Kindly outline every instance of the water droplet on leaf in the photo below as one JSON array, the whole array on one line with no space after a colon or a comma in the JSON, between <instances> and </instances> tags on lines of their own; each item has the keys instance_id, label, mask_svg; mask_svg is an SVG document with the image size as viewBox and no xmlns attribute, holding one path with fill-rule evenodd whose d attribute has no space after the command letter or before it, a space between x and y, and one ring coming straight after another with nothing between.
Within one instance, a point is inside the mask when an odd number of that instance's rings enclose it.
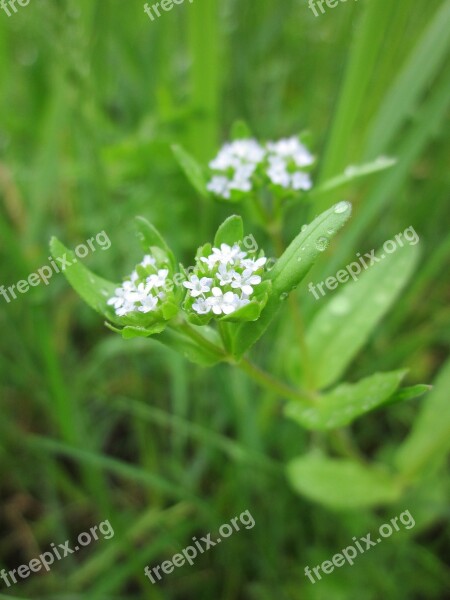
<instances>
[{"instance_id":1,"label":"water droplet on leaf","mask_svg":"<svg viewBox=\"0 0 450 600\"><path fill-rule=\"evenodd\" d=\"M323 236L319 238L318 238L315 243L316 248L320 251L324 251L328 248L329 244L329 239Z\"/></svg>"}]
</instances>

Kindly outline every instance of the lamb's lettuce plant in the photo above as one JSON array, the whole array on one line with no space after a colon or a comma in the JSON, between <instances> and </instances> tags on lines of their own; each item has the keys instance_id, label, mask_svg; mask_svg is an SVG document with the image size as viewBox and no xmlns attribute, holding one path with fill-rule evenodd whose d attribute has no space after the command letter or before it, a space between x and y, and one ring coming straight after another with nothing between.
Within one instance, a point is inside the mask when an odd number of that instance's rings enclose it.
<instances>
[{"instance_id":1,"label":"lamb's lettuce plant","mask_svg":"<svg viewBox=\"0 0 450 600\"><path fill-rule=\"evenodd\" d=\"M225 362L244 371L260 385L285 400L284 414L304 429L324 433L334 450L343 456L338 458L315 452L291 461L287 468L287 475L295 489L316 500L330 504L330 487L339 485L341 492L335 503L336 507L365 506L393 501L400 496L406 484L391 469L378 465L362 466L360 453L342 428L368 412L419 396L429 389L426 385L399 389L407 370L371 374L358 382L340 382L348 367L406 284L416 265L418 254L416 246L400 248L357 282L348 284L319 311L304 333L296 331L298 344L291 344L282 362L289 384L251 362L247 356L250 349L263 335L280 310L290 310L293 324L298 316L295 298L285 302L350 217L352 210L349 202L340 202L299 228L298 234L285 249L280 233L285 215L284 201L288 196L312 198L321 191L314 190L310 173L314 158L299 136L262 143L247 135L225 145L207 167L200 165L181 147L174 148L175 156L196 190L206 199L238 202L250 198L257 209L258 221L271 236L280 257L269 261L264 249L250 250L242 243L245 238L243 219L233 214L219 227L213 239L199 247L190 267L179 264L164 237L145 219L139 216L136 222L143 253L143 259L121 283L109 282L95 275L77 261L64 272L68 281L86 302L106 319L107 326L125 338L150 337L181 353L188 359L206 367ZM383 158L369 164L349 169L341 176L320 186L325 191L392 165L394 161ZM72 254L57 239L51 239L51 252L55 258Z\"/></svg>"}]
</instances>

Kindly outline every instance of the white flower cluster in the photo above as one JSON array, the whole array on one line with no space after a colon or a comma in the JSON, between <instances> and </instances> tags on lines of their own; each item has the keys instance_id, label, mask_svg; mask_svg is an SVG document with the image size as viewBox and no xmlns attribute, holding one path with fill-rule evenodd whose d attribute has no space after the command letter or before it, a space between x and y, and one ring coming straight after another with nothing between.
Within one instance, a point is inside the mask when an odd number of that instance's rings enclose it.
<instances>
[{"instance_id":1,"label":"white flower cluster","mask_svg":"<svg viewBox=\"0 0 450 600\"><path fill-rule=\"evenodd\" d=\"M124 282L121 287L116 288L114 296L108 300L107 304L113 307L117 316L121 317L136 311L143 313L153 312L158 310L160 301L164 300L166 296L164 290L169 270L165 268L163 269L158 268L156 259L150 255L145 255L143 260L138 266ZM140 266L139 273L136 269Z\"/></svg>"},{"instance_id":2,"label":"white flower cluster","mask_svg":"<svg viewBox=\"0 0 450 600\"><path fill-rule=\"evenodd\" d=\"M208 190L229 200L232 190L238 190L246 193L252 189L252 184L251 179L258 166L264 159L265 155L265 151L256 140L250 139L242 139L224 145L215 159L209 163L210 168L221 173L213 176L207 187Z\"/></svg>"},{"instance_id":3,"label":"white flower cluster","mask_svg":"<svg viewBox=\"0 0 450 600\"><path fill-rule=\"evenodd\" d=\"M252 190L253 184L252 178L258 168L261 167L261 172L266 175L271 183L286 189L297 190L309 190L312 186L311 178L303 169L313 164L314 158L306 147L305 147L296 136L275 142L268 142L265 146L261 145L254 139L241 139L224 145L215 159L208 166L215 172L207 186L208 190L225 199L230 199L233 190L248 192Z\"/></svg>"},{"instance_id":4,"label":"white flower cluster","mask_svg":"<svg viewBox=\"0 0 450 600\"><path fill-rule=\"evenodd\" d=\"M267 175L273 184L282 186L284 188L296 190L309 190L312 186L312 182L309 174L300 170L313 164L314 158L306 147L295 136L288 139L283 139L277 142L269 142L267 145L269 167L267 171Z\"/></svg>"},{"instance_id":5,"label":"white flower cluster","mask_svg":"<svg viewBox=\"0 0 450 600\"><path fill-rule=\"evenodd\" d=\"M198 265L197 274L192 275L183 284L189 291L189 297L196 299L191 308L201 316L212 312L215 315L229 315L249 303L254 292L254 287L261 283L263 268L267 260L265 257L257 258L248 258L247 252L242 251L239 245L230 246L226 244L221 244L220 248L212 248L212 252L209 256L200 258L204 265ZM207 276L199 277L198 273L204 272L205 265L208 271Z\"/></svg>"}]
</instances>

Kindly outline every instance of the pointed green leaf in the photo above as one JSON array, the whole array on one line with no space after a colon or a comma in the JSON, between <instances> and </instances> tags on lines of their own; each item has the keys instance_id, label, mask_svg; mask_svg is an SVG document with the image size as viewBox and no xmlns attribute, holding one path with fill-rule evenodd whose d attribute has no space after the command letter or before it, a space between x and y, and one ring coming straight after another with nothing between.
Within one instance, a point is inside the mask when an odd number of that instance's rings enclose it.
<instances>
[{"instance_id":1,"label":"pointed green leaf","mask_svg":"<svg viewBox=\"0 0 450 600\"><path fill-rule=\"evenodd\" d=\"M262 335L276 314L280 306L289 293L297 286L311 268L318 256L322 253L329 241L343 226L350 217L351 213L351 204L347 202L340 202L320 215L299 233L280 258L270 273L272 284L272 290L266 306L259 319L253 323L242 324L236 333L234 351L237 358L241 357Z\"/></svg>"},{"instance_id":2,"label":"pointed green leaf","mask_svg":"<svg viewBox=\"0 0 450 600\"><path fill-rule=\"evenodd\" d=\"M163 250L170 260L173 271L176 269L176 262L172 251L161 234L159 232L147 219L141 216L137 216L136 221L138 233L144 252L148 252L149 248L155 248Z\"/></svg>"},{"instance_id":3,"label":"pointed green leaf","mask_svg":"<svg viewBox=\"0 0 450 600\"><path fill-rule=\"evenodd\" d=\"M398 481L388 472L380 466L374 465L363 465L347 460L331 459L323 456L310 454L293 460L287 465L287 476L294 489L299 493L310 499L333 509L355 509L376 506L396 501L401 495L402 490Z\"/></svg>"},{"instance_id":4,"label":"pointed green leaf","mask_svg":"<svg viewBox=\"0 0 450 600\"><path fill-rule=\"evenodd\" d=\"M214 247L219 247L223 243L227 244L231 246L238 242L242 242L244 237L244 228L242 218L237 215L232 215L225 220L219 227L215 236L214 243Z\"/></svg>"},{"instance_id":5,"label":"pointed green leaf","mask_svg":"<svg viewBox=\"0 0 450 600\"><path fill-rule=\"evenodd\" d=\"M238 120L233 123L231 131L231 139L234 140L244 139L248 139L254 137L247 123L242 120Z\"/></svg>"},{"instance_id":6,"label":"pointed green leaf","mask_svg":"<svg viewBox=\"0 0 450 600\"><path fill-rule=\"evenodd\" d=\"M310 195L314 197L326 192L336 189L353 181L394 166L398 161L394 158L380 156L380 157L373 161L360 165L350 166L345 169L344 173L325 182L316 188L314 188Z\"/></svg>"},{"instance_id":7,"label":"pointed green leaf","mask_svg":"<svg viewBox=\"0 0 450 600\"><path fill-rule=\"evenodd\" d=\"M173 145L172 148L174 155L186 176L193 186L202 197L208 197L207 184L207 180L201 165L197 162L195 158L191 155L179 145Z\"/></svg>"},{"instance_id":8,"label":"pointed green leaf","mask_svg":"<svg viewBox=\"0 0 450 600\"><path fill-rule=\"evenodd\" d=\"M378 254L379 262L363 273L358 281L345 284L341 291L334 296L315 317L307 332L306 339L309 350L311 363L315 365L315 374L316 384L319 389L327 387L338 380L353 359L366 342L374 329L402 290L414 269L418 258L418 250L416 246L406 246L389 255ZM353 264L362 269L361 264L354 262Z\"/></svg>"},{"instance_id":9,"label":"pointed green leaf","mask_svg":"<svg viewBox=\"0 0 450 600\"><path fill-rule=\"evenodd\" d=\"M166 323L155 323L154 325L149 327L129 326L124 327L120 332L124 339L132 339L136 337L149 337L153 335L161 333L166 327Z\"/></svg>"},{"instance_id":10,"label":"pointed green leaf","mask_svg":"<svg viewBox=\"0 0 450 600\"><path fill-rule=\"evenodd\" d=\"M430 391L433 387L425 384L419 384L417 385L403 388L394 393L394 394L383 403L383 406L389 406L400 403L405 402L417 398Z\"/></svg>"},{"instance_id":11,"label":"pointed green leaf","mask_svg":"<svg viewBox=\"0 0 450 600\"><path fill-rule=\"evenodd\" d=\"M285 408L285 415L292 419L305 428L313 430L324 430L347 426L360 416L381 406L395 393L407 371L397 371L388 373L378 373L353 384L344 383L317 399L317 406L307 406L294 402L289 402Z\"/></svg>"},{"instance_id":12,"label":"pointed green leaf","mask_svg":"<svg viewBox=\"0 0 450 600\"><path fill-rule=\"evenodd\" d=\"M446 455L450 447L450 403L449 399L450 381L450 359L440 372L432 391L423 402L423 408L414 424L413 430L399 449L396 458L396 464L406 477L412 478L423 472L432 461L436 463Z\"/></svg>"}]
</instances>

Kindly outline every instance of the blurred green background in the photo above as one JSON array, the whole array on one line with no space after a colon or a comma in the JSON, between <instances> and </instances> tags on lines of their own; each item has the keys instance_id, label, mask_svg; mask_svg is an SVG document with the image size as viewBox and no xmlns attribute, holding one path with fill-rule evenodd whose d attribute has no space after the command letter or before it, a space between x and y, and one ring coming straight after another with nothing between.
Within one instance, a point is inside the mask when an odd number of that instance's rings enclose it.
<instances>
[{"instance_id":1,"label":"blurred green background","mask_svg":"<svg viewBox=\"0 0 450 600\"><path fill-rule=\"evenodd\" d=\"M244 119L260 139L275 139L308 129L318 161L315 182L343 172L346 166L387 155L399 158L396 167L292 210L285 237L291 240L303 223L342 197L353 201L356 213L307 278L316 282L412 225L421 237L421 263L411 283L346 376L351 381L376 371L409 367L408 384L432 383L448 355L450 324L448 273L450 238L448 234L449 145L445 120L450 100L449 46L450 2L438 0L364 0L343 2L316 18L304 0L198 0L178 6L152 23L139 0L33 0L10 17L0 10L0 284L10 286L49 262L48 239L55 234L71 248L104 230L112 242L111 249L90 254L85 264L104 277L118 281L142 258L133 225L134 215L143 214L160 229L185 264L190 264L198 244L208 241L231 207L199 199L176 164L170 146L178 142L205 164L228 137L234 120ZM76 600L125 599L315 600L444 599L450 582L444 558L449 556L448 479L442 466L432 464L427 475L397 504L374 511L332 512L295 494L285 482L283 463L310 448L311 436L281 416L280 399L256 387L243 374L224 366L205 371L151 340L120 340L73 292L62 275L55 275L48 286L34 288L8 305L0 295L0 465L1 471L0 566L10 570L107 519L116 531L112 540L101 540L54 565L51 573L36 573L8 589L0 580L0 598ZM409 432L424 398L370 414L351 428L366 456L388 458ZM144 566L158 564L248 508L256 527L235 533L224 543L153 585L143 575ZM303 573L306 565L313 567L408 508L417 526L398 533L313 586ZM288 315L283 315L253 351L254 360L283 378L283 346L290 343ZM320 304L301 286L297 298L308 323ZM253 230L258 242L270 252L270 245L262 231Z\"/></svg>"}]
</instances>

